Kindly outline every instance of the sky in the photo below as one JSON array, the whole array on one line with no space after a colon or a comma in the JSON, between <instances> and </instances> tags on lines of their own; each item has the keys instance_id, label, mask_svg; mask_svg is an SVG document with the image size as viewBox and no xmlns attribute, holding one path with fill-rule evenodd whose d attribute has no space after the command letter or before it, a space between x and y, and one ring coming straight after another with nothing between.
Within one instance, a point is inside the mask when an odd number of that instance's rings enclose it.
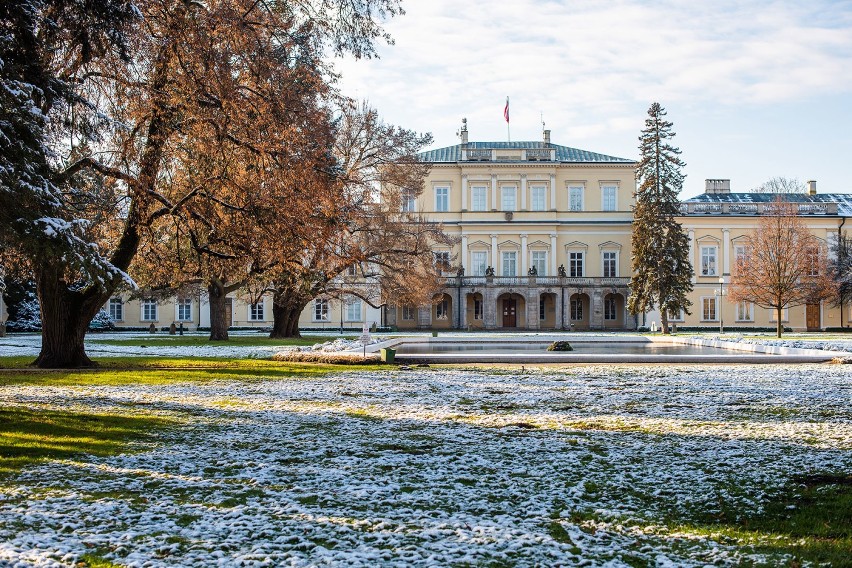
<instances>
[{"instance_id":1,"label":"sky","mask_svg":"<svg viewBox=\"0 0 852 568\"><path fill-rule=\"evenodd\" d=\"M638 138L651 103L659 102L667 111L686 165L683 199L703 192L705 178L731 179L732 191L749 191L775 175L816 181L819 193L852 193L852 1L659 1L433 0L402 0L406 14L385 23L395 45L379 44L379 58L367 60L337 59L342 93L371 103L388 123L434 135L432 149L457 144L462 117L467 118L471 141L506 141L509 135L502 111L509 96L511 140L540 140L543 120L555 143L624 158L638 159Z\"/></svg>"}]
</instances>

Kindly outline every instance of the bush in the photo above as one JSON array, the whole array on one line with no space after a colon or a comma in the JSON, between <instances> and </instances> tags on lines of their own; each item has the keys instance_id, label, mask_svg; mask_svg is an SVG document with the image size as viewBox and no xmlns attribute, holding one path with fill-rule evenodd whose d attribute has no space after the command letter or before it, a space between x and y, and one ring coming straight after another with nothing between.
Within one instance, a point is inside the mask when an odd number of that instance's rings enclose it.
<instances>
[{"instance_id":1,"label":"bush","mask_svg":"<svg viewBox=\"0 0 852 568\"><path fill-rule=\"evenodd\" d=\"M94 331L111 331L116 329L114 321L109 314L105 310L101 309L89 324L89 330Z\"/></svg>"},{"instance_id":2,"label":"bush","mask_svg":"<svg viewBox=\"0 0 852 568\"><path fill-rule=\"evenodd\" d=\"M357 354L347 354L336 352L308 351L294 351L284 351L276 353L272 358L277 361L296 362L308 362L334 364L347 364L351 365L364 364L375 364L381 362L378 354L374 353L367 354L366 359L363 355Z\"/></svg>"},{"instance_id":3,"label":"bush","mask_svg":"<svg viewBox=\"0 0 852 568\"><path fill-rule=\"evenodd\" d=\"M15 317L6 322L7 331L14 332L34 332L41 331L42 327L38 300L33 292L27 292L25 299L19 302L15 308Z\"/></svg>"},{"instance_id":4,"label":"bush","mask_svg":"<svg viewBox=\"0 0 852 568\"><path fill-rule=\"evenodd\" d=\"M573 351L573 348L568 341L555 341L548 346L547 351Z\"/></svg>"}]
</instances>

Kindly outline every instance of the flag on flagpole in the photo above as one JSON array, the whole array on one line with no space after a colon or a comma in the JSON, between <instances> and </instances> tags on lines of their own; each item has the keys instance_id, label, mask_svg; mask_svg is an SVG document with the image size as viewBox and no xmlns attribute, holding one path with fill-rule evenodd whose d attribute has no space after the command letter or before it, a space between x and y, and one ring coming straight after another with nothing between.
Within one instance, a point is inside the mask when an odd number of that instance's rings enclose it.
<instances>
[{"instance_id":1,"label":"flag on flagpole","mask_svg":"<svg viewBox=\"0 0 852 568\"><path fill-rule=\"evenodd\" d=\"M509 123L509 97L507 96L506 100L506 104L504 110L504 117L507 123Z\"/></svg>"}]
</instances>

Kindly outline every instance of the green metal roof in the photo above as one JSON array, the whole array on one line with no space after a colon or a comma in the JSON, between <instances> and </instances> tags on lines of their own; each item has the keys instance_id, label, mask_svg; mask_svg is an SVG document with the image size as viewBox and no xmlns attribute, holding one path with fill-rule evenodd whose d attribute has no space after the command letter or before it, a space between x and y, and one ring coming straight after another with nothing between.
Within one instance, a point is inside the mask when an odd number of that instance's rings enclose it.
<instances>
[{"instance_id":1,"label":"green metal roof","mask_svg":"<svg viewBox=\"0 0 852 568\"><path fill-rule=\"evenodd\" d=\"M467 149L480 150L494 149L499 150L556 149L556 161L568 163L602 163L635 164L634 160L610 156L593 152L555 144L545 144L539 141L520 141L516 142L471 142L467 144ZM461 161L461 144L427 151L419 153L421 161L432 163L449 163Z\"/></svg>"},{"instance_id":2,"label":"green metal roof","mask_svg":"<svg viewBox=\"0 0 852 568\"><path fill-rule=\"evenodd\" d=\"M828 193L811 195L799 193L792 194L781 194L781 198L785 201L793 203L838 203L838 216L852 216L852 194L844 193ZM771 193L734 193L708 194L704 193L686 200L683 203L770 203L776 200L779 196Z\"/></svg>"}]
</instances>

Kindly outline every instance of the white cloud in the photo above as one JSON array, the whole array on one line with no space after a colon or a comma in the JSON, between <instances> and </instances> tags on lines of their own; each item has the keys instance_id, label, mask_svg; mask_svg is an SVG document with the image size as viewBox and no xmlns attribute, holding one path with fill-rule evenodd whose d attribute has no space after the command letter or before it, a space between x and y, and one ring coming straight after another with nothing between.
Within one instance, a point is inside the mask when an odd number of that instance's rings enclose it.
<instances>
[{"instance_id":1,"label":"white cloud","mask_svg":"<svg viewBox=\"0 0 852 568\"><path fill-rule=\"evenodd\" d=\"M431 0L406 0L406 15L386 25L397 45L380 48L381 59L368 61L338 60L337 65L343 76L341 86L347 94L369 99L389 122L434 133L436 146L453 144L461 118L467 116L473 140L506 139L506 125L501 115L507 94L512 100L512 139L539 139L541 113L557 142L618 155L635 156L635 140L651 101L709 118L717 109L758 108L775 105L804 104L821 96L845 96L852 92L852 1L823 1L801 2L790 0L770 2L727 0L708 2L617 0L611 2L516 0L511 2Z\"/></svg>"}]
</instances>

